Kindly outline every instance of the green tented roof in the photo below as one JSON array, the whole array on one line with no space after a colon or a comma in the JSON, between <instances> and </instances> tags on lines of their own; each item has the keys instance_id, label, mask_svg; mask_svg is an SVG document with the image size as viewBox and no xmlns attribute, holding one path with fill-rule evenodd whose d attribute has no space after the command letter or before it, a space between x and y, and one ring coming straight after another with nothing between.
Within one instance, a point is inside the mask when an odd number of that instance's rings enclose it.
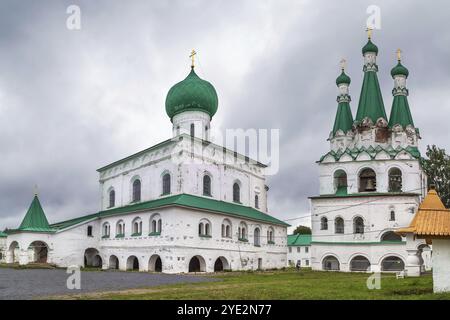
<instances>
[{"instance_id":1,"label":"green tented roof","mask_svg":"<svg viewBox=\"0 0 450 320\"><path fill-rule=\"evenodd\" d=\"M6 238L7 236L8 235L4 232L1 232L0 230L0 238Z\"/></svg>"},{"instance_id":2,"label":"green tented roof","mask_svg":"<svg viewBox=\"0 0 450 320\"><path fill-rule=\"evenodd\" d=\"M389 127L391 128L399 124L404 128L409 125L414 126L413 119L410 110L407 97L406 95L395 95L393 101L389 122Z\"/></svg>"},{"instance_id":3,"label":"green tented roof","mask_svg":"<svg viewBox=\"0 0 450 320\"><path fill-rule=\"evenodd\" d=\"M345 133L352 130L353 120L353 118L350 106L348 102L339 102L338 107L335 119L333 130L333 135L335 135L338 130L342 130Z\"/></svg>"},{"instance_id":4,"label":"green tented roof","mask_svg":"<svg viewBox=\"0 0 450 320\"><path fill-rule=\"evenodd\" d=\"M243 218L286 226L290 225L269 215L250 207L218 200L186 194L180 194L163 198L111 209L102 211L97 213L74 219L57 223L51 225L52 228L63 229L90 219L99 218L156 209L169 206L185 207L194 209L205 210Z\"/></svg>"},{"instance_id":5,"label":"green tented roof","mask_svg":"<svg viewBox=\"0 0 450 320\"><path fill-rule=\"evenodd\" d=\"M37 195L36 194L23 220L18 229L13 231L21 231L42 232L51 232L56 231L50 227Z\"/></svg>"},{"instance_id":6,"label":"green tented roof","mask_svg":"<svg viewBox=\"0 0 450 320\"><path fill-rule=\"evenodd\" d=\"M365 71L364 76L363 83L360 96L356 117L356 121L360 122L367 117L371 119L374 124L380 118L387 119L382 96L376 72L374 71Z\"/></svg>"},{"instance_id":7,"label":"green tented roof","mask_svg":"<svg viewBox=\"0 0 450 320\"><path fill-rule=\"evenodd\" d=\"M303 234L305 235L298 234L294 234L292 235L288 235L287 240L288 247L289 246L308 246L311 244L311 240L312 236L309 234Z\"/></svg>"}]
</instances>

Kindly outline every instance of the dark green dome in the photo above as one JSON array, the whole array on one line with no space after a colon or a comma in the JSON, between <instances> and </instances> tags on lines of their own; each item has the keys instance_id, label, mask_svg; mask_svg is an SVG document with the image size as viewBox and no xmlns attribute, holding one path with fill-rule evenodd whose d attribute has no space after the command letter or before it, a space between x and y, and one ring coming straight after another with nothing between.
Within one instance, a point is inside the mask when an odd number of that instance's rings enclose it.
<instances>
[{"instance_id":1,"label":"dark green dome","mask_svg":"<svg viewBox=\"0 0 450 320\"><path fill-rule=\"evenodd\" d=\"M336 83L338 87L341 84L348 84L348 86L351 82L351 80L349 76L345 74L344 70L342 70L342 72L338 78L336 79Z\"/></svg>"},{"instance_id":2,"label":"dark green dome","mask_svg":"<svg viewBox=\"0 0 450 320\"><path fill-rule=\"evenodd\" d=\"M211 119L217 111L218 103L218 99L216 91L212 84L207 81L201 79L195 72L193 68L192 69L188 76L182 81L174 85L169 91L166 98L166 103L165 101L167 115L172 119L175 115L185 111L203 111L209 114Z\"/></svg>"},{"instance_id":3,"label":"dark green dome","mask_svg":"<svg viewBox=\"0 0 450 320\"><path fill-rule=\"evenodd\" d=\"M399 61L397 65L391 70L391 76L393 77L397 75L405 75L403 76L408 77L409 73L408 69L402 65L400 61Z\"/></svg>"},{"instance_id":4,"label":"dark green dome","mask_svg":"<svg viewBox=\"0 0 450 320\"><path fill-rule=\"evenodd\" d=\"M373 52L377 54L378 54L378 47L369 39L367 43L362 49L362 51L363 55L368 52Z\"/></svg>"}]
</instances>

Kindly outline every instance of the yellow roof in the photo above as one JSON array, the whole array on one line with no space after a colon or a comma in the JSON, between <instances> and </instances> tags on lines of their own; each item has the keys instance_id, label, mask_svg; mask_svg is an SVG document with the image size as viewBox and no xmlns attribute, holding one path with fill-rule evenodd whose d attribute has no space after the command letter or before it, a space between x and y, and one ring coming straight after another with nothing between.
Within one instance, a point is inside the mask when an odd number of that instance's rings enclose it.
<instances>
[{"instance_id":1,"label":"yellow roof","mask_svg":"<svg viewBox=\"0 0 450 320\"><path fill-rule=\"evenodd\" d=\"M397 233L405 234L406 233L413 233L419 237L428 239L437 238L450 238L450 210L446 209L434 188L432 188L427 195L421 204L409 227L403 228L396 230Z\"/></svg>"}]
</instances>

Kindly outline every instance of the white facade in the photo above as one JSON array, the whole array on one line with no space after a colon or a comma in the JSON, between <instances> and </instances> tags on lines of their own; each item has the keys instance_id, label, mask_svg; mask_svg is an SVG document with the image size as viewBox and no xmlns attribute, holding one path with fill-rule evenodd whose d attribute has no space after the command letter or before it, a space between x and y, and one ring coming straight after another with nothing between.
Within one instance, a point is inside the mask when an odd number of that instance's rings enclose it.
<instances>
[{"instance_id":1,"label":"white facade","mask_svg":"<svg viewBox=\"0 0 450 320\"><path fill-rule=\"evenodd\" d=\"M450 268L449 270L450 262L450 239L433 239L433 255L432 259L433 267L433 289L435 293L446 292L450 292Z\"/></svg>"},{"instance_id":2,"label":"white facade","mask_svg":"<svg viewBox=\"0 0 450 320\"><path fill-rule=\"evenodd\" d=\"M289 267L294 267L300 264L300 267L304 268L311 267L311 246L309 245L291 245L289 246L288 247L288 252L287 256L288 264Z\"/></svg>"}]
</instances>

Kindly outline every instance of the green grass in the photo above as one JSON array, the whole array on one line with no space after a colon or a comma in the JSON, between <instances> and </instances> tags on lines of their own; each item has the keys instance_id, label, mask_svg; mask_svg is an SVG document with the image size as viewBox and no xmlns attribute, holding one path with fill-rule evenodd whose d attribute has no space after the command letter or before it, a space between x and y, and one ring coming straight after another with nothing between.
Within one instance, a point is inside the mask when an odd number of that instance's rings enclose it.
<instances>
[{"instance_id":1,"label":"green grass","mask_svg":"<svg viewBox=\"0 0 450 320\"><path fill-rule=\"evenodd\" d=\"M232 272L219 275L210 275L210 277L219 279L222 281L190 284L167 285L145 289L137 289L114 292L95 293L85 295L69 296L65 298L86 299L235 299L239 300L256 299L395 299L450 299L450 294L433 294L432 287L432 278L430 274L417 278L396 279L394 274L383 274L381 280L381 290L369 290L365 284L370 274L355 273L322 272L307 270L300 271L292 270L282 271L249 272Z\"/></svg>"}]
</instances>

